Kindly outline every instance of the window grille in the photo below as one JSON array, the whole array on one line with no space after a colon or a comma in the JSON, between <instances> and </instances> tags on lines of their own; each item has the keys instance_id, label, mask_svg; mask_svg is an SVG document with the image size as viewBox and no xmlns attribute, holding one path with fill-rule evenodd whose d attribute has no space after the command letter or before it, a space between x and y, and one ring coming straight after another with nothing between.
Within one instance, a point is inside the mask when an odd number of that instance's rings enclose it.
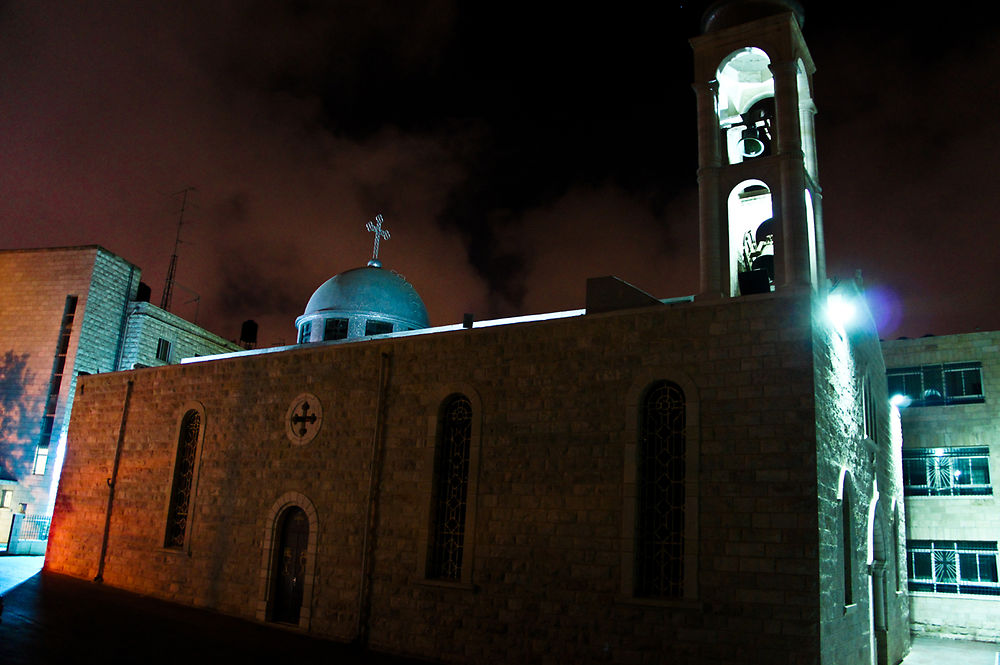
<instances>
[{"instance_id":1,"label":"window grille","mask_svg":"<svg viewBox=\"0 0 1000 665\"><path fill-rule=\"evenodd\" d=\"M985 447L903 449L904 495L912 496L993 495L989 472L989 448Z\"/></svg>"},{"instance_id":2,"label":"window grille","mask_svg":"<svg viewBox=\"0 0 1000 665\"><path fill-rule=\"evenodd\" d=\"M887 371L889 395L904 395L911 400L910 406L926 406L979 403L984 401L981 371L981 362L961 362L957 363L935 364L891 369Z\"/></svg>"},{"instance_id":3,"label":"window grille","mask_svg":"<svg viewBox=\"0 0 1000 665\"><path fill-rule=\"evenodd\" d=\"M299 333L298 343L306 343L310 341L311 333L311 321L307 321L302 324L300 328Z\"/></svg>"},{"instance_id":4,"label":"window grille","mask_svg":"<svg viewBox=\"0 0 1000 665\"><path fill-rule=\"evenodd\" d=\"M336 318L325 319L323 340L336 340L345 339L348 335L348 319Z\"/></svg>"},{"instance_id":5,"label":"window grille","mask_svg":"<svg viewBox=\"0 0 1000 665\"><path fill-rule=\"evenodd\" d=\"M179 439L170 500L165 541L165 547L176 548L183 547L187 528L192 492L198 441L200 436L201 416L197 411L191 410L186 413L182 421Z\"/></svg>"},{"instance_id":6,"label":"window grille","mask_svg":"<svg viewBox=\"0 0 1000 665\"><path fill-rule=\"evenodd\" d=\"M471 443L472 413L470 400L461 395L456 395L449 400L443 408L435 459L434 478L433 523L427 574L428 578L460 582L463 558Z\"/></svg>"},{"instance_id":7,"label":"window grille","mask_svg":"<svg viewBox=\"0 0 1000 665\"><path fill-rule=\"evenodd\" d=\"M910 591L920 591L976 595L1000 595L1000 584L998 580L997 555L997 543L984 541L941 541L909 540L907 544L909 579L908 587Z\"/></svg>"},{"instance_id":8,"label":"window grille","mask_svg":"<svg viewBox=\"0 0 1000 665\"><path fill-rule=\"evenodd\" d=\"M169 363L171 354L171 343L167 340L159 337L158 341L156 354L156 358L162 362Z\"/></svg>"},{"instance_id":9,"label":"window grille","mask_svg":"<svg viewBox=\"0 0 1000 665\"><path fill-rule=\"evenodd\" d=\"M655 384L648 389L641 405L637 459L637 508L634 593L638 597L681 597L683 593L683 571L685 508L685 450L686 446L685 399L682 389L675 384L664 381Z\"/></svg>"}]
</instances>

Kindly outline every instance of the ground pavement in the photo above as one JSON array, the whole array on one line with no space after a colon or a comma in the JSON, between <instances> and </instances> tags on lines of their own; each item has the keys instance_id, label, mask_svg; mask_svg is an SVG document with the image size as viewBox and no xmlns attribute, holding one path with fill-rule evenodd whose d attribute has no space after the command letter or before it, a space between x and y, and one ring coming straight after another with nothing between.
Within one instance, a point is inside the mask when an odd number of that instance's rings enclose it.
<instances>
[{"instance_id":1,"label":"ground pavement","mask_svg":"<svg viewBox=\"0 0 1000 665\"><path fill-rule=\"evenodd\" d=\"M421 665L420 661L367 653L347 645L307 636L298 632L166 602L63 575L39 571L42 557L0 557L0 587L5 607L0 614L0 665L135 665L174 665L280 663L339 665ZM19 575L24 581L14 586Z\"/></svg>"},{"instance_id":2,"label":"ground pavement","mask_svg":"<svg viewBox=\"0 0 1000 665\"><path fill-rule=\"evenodd\" d=\"M5 602L0 617L0 665L125 664L198 664L294 662L298 665L317 663L343 665L428 665L419 661L360 652L352 647L204 610L182 606L61 575L41 572L43 557L0 556L0 594ZM998 665L999 644L916 636L911 651L901 665Z\"/></svg>"}]
</instances>

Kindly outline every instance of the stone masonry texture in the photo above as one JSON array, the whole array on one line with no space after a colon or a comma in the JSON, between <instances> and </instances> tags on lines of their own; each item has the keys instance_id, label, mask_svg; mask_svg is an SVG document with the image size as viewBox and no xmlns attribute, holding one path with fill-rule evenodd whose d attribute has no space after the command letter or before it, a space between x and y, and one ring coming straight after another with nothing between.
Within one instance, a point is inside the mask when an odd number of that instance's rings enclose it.
<instances>
[{"instance_id":1,"label":"stone masonry texture","mask_svg":"<svg viewBox=\"0 0 1000 665\"><path fill-rule=\"evenodd\" d=\"M869 659L869 506L877 482L882 502L896 496L887 408L879 407L876 441L864 439L859 396L862 375L885 375L873 330L839 336L823 323L811 295L767 294L722 303L663 306L534 323L346 343L311 344L296 349L81 378L46 563L48 569L90 579L97 574L119 431L123 431L103 572L106 584L251 619L268 619L276 519L288 505L299 505L309 516L310 557L300 630L349 642L363 635L373 649L457 663L858 663ZM685 598L671 601L640 600L631 596L632 523L636 403L644 388L658 378L684 386L689 418ZM473 478L461 583L426 580L436 418L442 401L454 392L468 395L474 407ZM185 547L163 548L180 421L190 409L204 415ZM848 470L856 509L851 519L854 602L845 607L838 490L843 468ZM318 436L302 446L288 436L289 406L304 393L322 402ZM905 650L909 641L897 619L885 628L887 650ZM906 597L893 594L886 602L905 615ZM370 505L374 527L366 539Z\"/></svg>"},{"instance_id":2,"label":"stone masonry texture","mask_svg":"<svg viewBox=\"0 0 1000 665\"><path fill-rule=\"evenodd\" d=\"M997 396L1000 392L1000 332L993 331L888 341L882 343L887 368L895 368L958 362L981 362L984 402L978 403L903 408L901 415L904 448L988 447L989 453L989 473L994 485L1000 476L1000 442L997 437L1000 418L997 414ZM996 544L1000 539L1000 506L995 493L987 496L911 496L906 499L907 528L906 537L913 540L984 541ZM911 597L913 631L989 641L1000 641L1000 597L921 592L912 592Z\"/></svg>"}]
</instances>

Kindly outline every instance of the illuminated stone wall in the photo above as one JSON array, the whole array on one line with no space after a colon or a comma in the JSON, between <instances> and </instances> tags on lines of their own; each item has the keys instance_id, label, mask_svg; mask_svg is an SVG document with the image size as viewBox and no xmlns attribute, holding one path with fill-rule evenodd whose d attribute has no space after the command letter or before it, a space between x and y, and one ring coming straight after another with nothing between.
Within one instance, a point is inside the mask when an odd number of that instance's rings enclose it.
<instances>
[{"instance_id":1,"label":"illuminated stone wall","mask_svg":"<svg viewBox=\"0 0 1000 665\"><path fill-rule=\"evenodd\" d=\"M113 586L252 619L267 617L269 563L276 518L284 504L300 505L309 517L313 553L306 569L306 596L300 628L346 642L364 625L375 649L455 662L635 662L666 659L678 663L820 663L821 653L867 654L868 634L837 632L837 651L821 643L821 625L832 622L831 576L825 543L834 463L816 458L858 447L831 441L829 425L847 412L830 412L841 384L816 385L825 351L816 351L812 304L807 296L764 294L718 304L691 303L508 326L324 345L191 364L88 377L82 380L46 565L51 570L91 579L98 571L108 490L128 382L134 382L125 424L103 576ZM636 398L656 378L683 385L693 419L688 428L694 498L685 514L698 536L687 544L689 574L684 600L642 601L630 597L628 449L635 444ZM457 391L471 396L476 437L474 494L461 583L425 580L436 415L443 399ZM180 550L162 547L180 419L188 409L203 410L204 432L187 540ZM359 604L366 513L383 353L388 355L382 458L371 562L370 613ZM318 398L323 413L315 439L299 445L287 432L290 405L304 393ZM843 626L858 627L869 606L865 598ZM868 456L851 459L863 488ZM858 661L823 655L824 663ZM868 576L859 562L857 588Z\"/></svg>"},{"instance_id":2,"label":"illuminated stone wall","mask_svg":"<svg viewBox=\"0 0 1000 665\"><path fill-rule=\"evenodd\" d=\"M148 302L130 302L119 368L130 369L138 366L157 366L177 363L184 358L218 354L242 350L240 346L201 328L170 312L164 310ZM160 339L166 340L170 345L170 351L166 361L157 357L158 345Z\"/></svg>"},{"instance_id":3,"label":"illuminated stone wall","mask_svg":"<svg viewBox=\"0 0 1000 665\"><path fill-rule=\"evenodd\" d=\"M132 303L139 285L140 269L99 246L0 251L0 428L0 488L13 491L10 508L0 507L0 543L7 542L11 515L23 503L28 514L46 515L50 510L62 445L73 404L77 375L113 372L117 360L154 362L158 336L169 337L177 346L177 360L183 355L209 354L235 350L240 347L146 303ZM67 296L78 297L62 376L44 475L32 473L36 449L39 444ZM134 326L129 350L119 345L128 322ZM139 308L140 315L130 317L128 311ZM120 359L126 351L132 355Z\"/></svg>"},{"instance_id":4,"label":"illuminated stone wall","mask_svg":"<svg viewBox=\"0 0 1000 665\"><path fill-rule=\"evenodd\" d=\"M0 451L0 486L13 490L12 509L24 502L28 514L44 514L47 510L58 441L67 426L77 371L108 371L112 368L125 286L131 265L95 246L85 247L0 252L0 359L3 364L2 428ZM70 294L78 298L64 373L60 386L49 458L44 476L33 474L33 463L40 436L66 300ZM0 508L0 542L7 541L11 510Z\"/></svg>"},{"instance_id":5,"label":"illuminated stone wall","mask_svg":"<svg viewBox=\"0 0 1000 665\"><path fill-rule=\"evenodd\" d=\"M818 306L814 313L814 344L817 412L816 461L819 510L822 641L823 662L850 663L870 662L870 643L881 654L878 662L898 663L909 649L909 611L905 589L905 548L902 515L894 522L894 509L898 505L902 514L902 496L899 444L893 439L884 365L875 328L867 308L859 307L849 325L832 324L824 307ZM845 591L845 548L842 503L846 486L850 508L850 568L853 574L850 591ZM862 395L867 382L875 421L866 429ZM862 301L852 283L842 283L839 288L860 306Z\"/></svg>"},{"instance_id":6,"label":"illuminated stone wall","mask_svg":"<svg viewBox=\"0 0 1000 665\"><path fill-rule=\"evenodd\" d=\"M989 469L994 494L985 496L911 496L906 499L907 537L914 540L981 541L996 543L1000 540L1000 502L996 497L1000 471L1000 449L997 401L1000 394L1000 332L994 331L903 340L885 341L882 345L887 367L892 368L956 362L981 361L984 401L979 403L901 408L904 448L936 448L984 446L989 448ZM946 593L911 592L912 623L915 631L1000 642L1000 596L981 596Z\"/></svg>"}]
</instances>

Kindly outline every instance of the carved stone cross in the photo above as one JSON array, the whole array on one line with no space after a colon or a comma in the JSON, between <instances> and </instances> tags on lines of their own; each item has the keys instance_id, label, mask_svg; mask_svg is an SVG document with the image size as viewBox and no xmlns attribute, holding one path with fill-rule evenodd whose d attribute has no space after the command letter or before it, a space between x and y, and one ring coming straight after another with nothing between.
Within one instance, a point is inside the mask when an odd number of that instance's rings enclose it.
<instances>
[{"instance_id":1,"label":"carved stone cross","mask_svg":"<svg viewBox=\"0 0 1000 665\"><path fill-rule=\"evenodd\" d=\"M302 415L296 413L291 417L292 426L299 425L298 431L299 437L304 437L308 430L306 423L310 424L310 425L316 422L317 418L316 413L308 414L310 407L308 401L301 403L301 409Z\"/></svg>"},{"instance_id":2,"label":"carved stone cross","mask_svg":"<svg viewBox=\"0 0 1000 665\"><path fill-rule=\"evenodd\" d=\"M285 431L290 441L295 445L304 445L313 440L319 432L324 420L323 405L319 398L310 393L303 393L291 401L285 415Z\"/></svg>"}]
</instances>

